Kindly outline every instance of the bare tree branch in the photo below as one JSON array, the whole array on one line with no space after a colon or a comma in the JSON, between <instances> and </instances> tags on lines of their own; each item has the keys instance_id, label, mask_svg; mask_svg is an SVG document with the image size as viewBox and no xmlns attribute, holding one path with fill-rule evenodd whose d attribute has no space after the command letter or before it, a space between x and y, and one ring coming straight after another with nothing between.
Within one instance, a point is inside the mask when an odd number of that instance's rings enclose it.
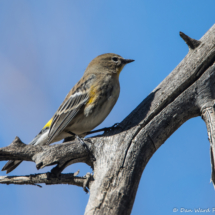
<instances>
[{"instance_id":1,"label":"bare tree branch","mask_svg":"<svg viewBox=\"0 0 215 215\"><path fill-rule=\"evenodd\" d=\"M198 41L193 39L182 33L180 34L189 47L189 51L186 57L182 61L156 89L127 117L115 128L97 137L89 138L85 141L96 160L92 162L89 158L88 153L84 147L80 145L78 141L68 142L57 145L47 146L29 146L16 139L10 146L0 149L0 160L17 159L36 162L37 168L42 168L49 165L58 165L51 171L55 178L62 177L60 174L65 167L73 163L80 162L85 162L93 168L94 173L93 178L89 185L90 191L90 196L88 204L86 208L85 214L121 214L125 215L130 214L133 204L138 186L142 173L150 158L155 152L166 140L173 133L185 122L191 118L198 116L202 116L206 123L211 144L212 180L214 184L214 145L213 134L215 125L213 105L215 98L215 25ZM90 179L86 177L86 181L80 186L86 186ZM34 184L40 183L38 179Z\"/></svg>"},{"instance_id":2,"label":"bare tree branch","mask_svg":"<svg viewBox=\"0 0 215 215\"><path fill-rule=\"evenodd\" d=\"M45 183L46 185L63 184L74 185L85 188L84 189L84 191L88 193L88 189L89 185L93 179L92 175L89 173L88 173L83 177L76 177L76 173L65 174L61 174L60 177L56 177L49 173L45 173L41 174L34 174L26 176L0 176L0 183L10 185L8 184L27 185L35 185L41 187L41 186L37 184L41 183Z\"/></svg>"},{"instance_id":3,"label":"bare tree branch","mask_svg":"<svg viewBox=\"0 0 215 215\"><path fill-rule=\"evenodd\" d=\"M67 166L74 163L83 162L87 163L88 165L92 165L90 160L88 156L88 151L77 141L76 141L48 146L39 146L27 145L22 142L17 136L12 143L8 146L0 149L0 161L5 160L19 160L32 161L36 163L37 169L41 169L47 166L57 164L59 169L60 167L61 169L60 173Z\"/></svg>"}]
</instances>

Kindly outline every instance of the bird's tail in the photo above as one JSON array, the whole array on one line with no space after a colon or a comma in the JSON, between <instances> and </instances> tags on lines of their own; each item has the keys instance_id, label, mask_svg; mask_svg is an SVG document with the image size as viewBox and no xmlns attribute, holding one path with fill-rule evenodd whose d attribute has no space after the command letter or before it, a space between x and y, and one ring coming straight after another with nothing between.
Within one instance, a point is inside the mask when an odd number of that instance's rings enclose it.
<instances>
[{"instance_id":1,"label":"bird's tail","mask_svg":"<svg viewBox=\"0 0 215 215\"><path fill-rule=\"evenodd\" d=\"M16 168L22 161L23 160L9 160L4 166L2 169L2 171L6 171L7 174Z\"/></svg>"}]
</instances>

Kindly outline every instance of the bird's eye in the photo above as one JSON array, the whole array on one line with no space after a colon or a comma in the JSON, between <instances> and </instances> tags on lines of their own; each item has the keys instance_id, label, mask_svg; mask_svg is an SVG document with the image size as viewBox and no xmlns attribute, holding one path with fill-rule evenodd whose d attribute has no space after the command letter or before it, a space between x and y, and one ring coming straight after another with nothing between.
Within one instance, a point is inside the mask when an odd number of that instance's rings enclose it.
<instances>
[{"instance_id":1,"label":"bird's eye","mask_svg":"<svg viewBox=\"0 0 215 215\"><path fill-rule=\"evenodd\" d=\"M117 63L118 59L117 57L113 57L112 59L115 63L116 61Z\"/></svg>"}]
</instances>

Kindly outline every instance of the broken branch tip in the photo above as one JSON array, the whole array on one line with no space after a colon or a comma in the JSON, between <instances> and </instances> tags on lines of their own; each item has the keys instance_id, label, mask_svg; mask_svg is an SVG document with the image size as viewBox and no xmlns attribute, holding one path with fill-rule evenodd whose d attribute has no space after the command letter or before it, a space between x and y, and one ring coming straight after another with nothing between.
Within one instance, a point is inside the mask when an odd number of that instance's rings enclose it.
<instances>
[{"instance_id":1,"label":"broken branch tip","mask_svg":"<svg viewBox=\"0 0 215 215\"><path fill-rule=\"evenodd\" d=\"M180 37L184 40L190 49L194 49L198 47L201 43L200 41L193 39L188 36L182 32L180 31L179 33Z\"/></svg>"}]
</instances>

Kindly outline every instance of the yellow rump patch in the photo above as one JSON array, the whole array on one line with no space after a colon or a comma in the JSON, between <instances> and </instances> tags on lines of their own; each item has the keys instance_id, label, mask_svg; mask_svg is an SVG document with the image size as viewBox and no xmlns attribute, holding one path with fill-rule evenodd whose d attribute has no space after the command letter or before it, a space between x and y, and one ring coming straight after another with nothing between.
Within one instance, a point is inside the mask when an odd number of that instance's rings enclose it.
<instances>
[{"instance_id":1,"label":"yellow rump patch","mask_svg":"<svg viewBox=\"0 0 215 215\"><path fill-rule=\"evenodd\" d=\"M51 118L46 124L43 128L43 129L47 127L50 127L53 119Z\"/></svg>"}]
</instances>

